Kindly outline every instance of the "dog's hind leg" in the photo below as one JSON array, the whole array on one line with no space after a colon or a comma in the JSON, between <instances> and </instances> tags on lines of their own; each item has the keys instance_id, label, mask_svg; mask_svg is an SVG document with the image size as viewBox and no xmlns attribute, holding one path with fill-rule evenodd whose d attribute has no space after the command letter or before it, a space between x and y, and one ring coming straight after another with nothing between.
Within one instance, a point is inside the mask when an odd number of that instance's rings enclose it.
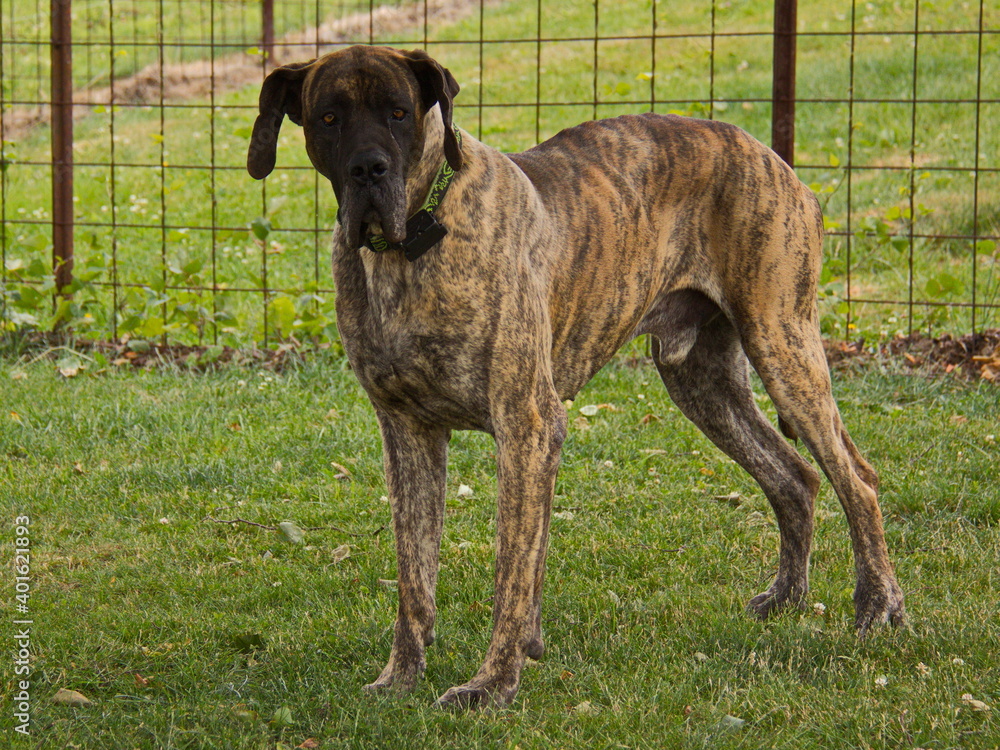
<instances>
[{"instance_id":1,"label":"dog's hind leg","mask_svg":"<svg viewBox=\"0 0 1000 750\"><path fill-rule=\"evenodd\" d=\"M890 562L884 537L883 521L877 498L878 476L860 454L846 431L833 398L828 367L814 319L785 315L768 314L744 318L748 321L741 331L744 346L751 361L782 418L806 445L830 481L844 509L850 529L856 569L855 608L856 626L863 636L872 625L884 623L902 624L904 620L903 596Z\"/></svg>"},{"instance_id":2,"label":"dog's hind leg","mask_svg":"<svg viewBox=\"0 0 1000 750\"><path fill-rule=\"evenodd\" d=\"M379 409L378 415L383 441L383 454L388 492L391 504L397 554L398 610L389 660L378 679L365 688L374 691L390 688L405 691L412 689L425 669L425 647L434 640L435 594L438 573L440 544L444 516L448 430L425 426L406 414L389 414Z\"/></svg>"},{"instance_id":3,"label":"dog's hind leg","mask_svg":"<svg viewBox=\"0 0 1000 750\"><path fill-rule=\"evenodd\" d=\"M776 514L780 532L779 570L772 586L749 602L748 611L762 619L786 605L801 605L808 591L808 568L813 529L814 500L819 488L819 474L782 438L756 404L750 384L748 363L735 330L726 317L720 312L690 335L696 336L687 351L666 350L654 330L652 350L654 361L673 401L706 435L710 440L754 477L763 490ZM677 331L663 340L678 340Z\"/></svg>"}]
</instances>

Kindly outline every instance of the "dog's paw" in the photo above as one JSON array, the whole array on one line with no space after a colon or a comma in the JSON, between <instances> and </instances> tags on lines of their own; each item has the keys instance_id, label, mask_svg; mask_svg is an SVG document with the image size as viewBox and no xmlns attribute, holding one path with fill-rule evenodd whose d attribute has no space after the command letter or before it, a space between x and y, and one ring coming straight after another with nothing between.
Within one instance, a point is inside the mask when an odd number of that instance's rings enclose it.
<instances>
[{"instance_id":1,"label":"dog's paw","mask_svg":"<svg viewBox=\"0 0 1000 750\"><path fill-rule=\"evenodd\" d=\"M768 590L752 598L746 607L747 611L752 617L762 620L766 619L777 612L788 607L803 608L808 590L807 585L788 585L775 582Z\"/></svg>"},{"instance_id":2,"label":"dog's paw","mask_svg":"<svg viewBox=\"0 0 1000 750\"><path fill-rule=\"evenodd\" d=\"M512 685L496 680L485 682L474 680L468 683L450 688L435 703L435 707L457 710L467 710L479 708L501 708L511 704L517 692L517 684Z\"/></svg>"},{"instance_id":3,"label":"dog's paw","mask_svg":"<svg viewBox=\"0 0 1000 750\"><path fill-rule=\"evenodd\" d=\"M903 594L895 579L891 577L876 584L859 582L854 594L855 610L855 625L860 637L865 638L873 626L888 624L898 627L905 626L906 620Z\"/></svg>"},{"instance_id":4,"label":"dog's paw","mask_svg":"<svg viewBox=\"0 0 1000 750\"><path fill-rule=\"evenodd\" d=\"M389 692L404 693L412 691L424 672L424 666L422 662L415 663L408 668L391 661L375 681L363 687L365 693L376 694Z\"/></svg>"}]
</instances>

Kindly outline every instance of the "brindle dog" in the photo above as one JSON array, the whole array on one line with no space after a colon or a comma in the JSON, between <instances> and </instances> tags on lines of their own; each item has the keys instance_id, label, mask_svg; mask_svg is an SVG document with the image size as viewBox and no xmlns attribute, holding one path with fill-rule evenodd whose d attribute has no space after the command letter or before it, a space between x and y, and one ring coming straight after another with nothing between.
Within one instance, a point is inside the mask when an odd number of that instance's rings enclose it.
<instances>
[{"instance_id":1,"label":"brindle dog","mask_svg":"<svg viewBox=\"0 0 1000 750\"><path fill-rule=\"evenodd\" d=\"M834 486L849 521L856 571L856 625L863 635L873 624L903 622L903 598L887 554L874 472L850 440L835 404L817 323L816 288L824 232L820 209L812 193L773 152L736 127L718 122L648 114L583 123L521 154L504 155L452 127L453 99L460 89L452 75L424 52L360 46L273 70L264 81L248 159L249 174L263 179L274 167L278 132L284 115L303 128L311 164L331 182L341 210L332 245L338 325L348 359L377 412L398 557L398 611L389 661L370 689L412 689L425 667L425 649L434 639L435 595L445 502L447 446L451 429L484 430L496 439L499 487L493 633L484 662L473 679L444 693L440 705L508 704L516 695L525 659L542 656L541 596L554 484L567 424L565 406L627 340L651 333L654 363L674 402L718 447L756 478L774 509L781 533L778 573L770 588L750 600L748 610L758 618L804 601L819 475L775 430L756 405L750 384L750 365L758 372L788 437L799 436ZM413 262L396 250L373 252L364 244L374 238L400 244L445 160L457 173L434 216L448 234Z\"/></svg>"}]
</instances>

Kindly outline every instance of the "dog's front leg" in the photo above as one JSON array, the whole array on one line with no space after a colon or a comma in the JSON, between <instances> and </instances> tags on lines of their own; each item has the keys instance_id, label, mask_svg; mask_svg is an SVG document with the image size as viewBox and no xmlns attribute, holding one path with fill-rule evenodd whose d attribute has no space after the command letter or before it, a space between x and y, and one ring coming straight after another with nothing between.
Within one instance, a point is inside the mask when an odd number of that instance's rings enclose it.
<instances>
[{"instance_id":1,"label":"dog's front leg","mask_svg":"<svg viewBox=\"0 0 1000 750\"><path fill-rule=\"evenodd\" d=\"M438 700L438 705L449 707L502 706L510 703L516 694L526 657L539 658L542 652L540 621L541 596L552 501L561 448L566 432L566 411L553 391L525 402L521 397L515 400L518 408L496 423L498 474L497 554L495 576L493 633L484 662L475 677L467 683L450 689Z\"/></svg>"},{"instance_id":2,"label":"dog's front leg","mask_svg":"<svg viewBox=\"0 0 1000 750\"><path fill-rule=\"evenodd\" d=\"M403 691L411 690L425 669L425 647L434 641L435 596L444 513L448 430L424 425L408 416L377 411L383 440L383 454L387 486L391 504L397 555L398 609L390 658L378 679L365 688L374 691L390 688Z\"/></svg>"}]
</instances>

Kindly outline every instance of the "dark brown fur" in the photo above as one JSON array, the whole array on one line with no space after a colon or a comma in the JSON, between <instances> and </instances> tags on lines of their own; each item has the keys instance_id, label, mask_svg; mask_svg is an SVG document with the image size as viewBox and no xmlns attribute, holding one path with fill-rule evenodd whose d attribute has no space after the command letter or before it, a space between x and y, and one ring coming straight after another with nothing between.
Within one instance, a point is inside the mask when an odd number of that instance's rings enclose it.
<instances>
[{"instance_id":1,"label":"dark brown fur","mask_svg":"<svg viewBox=\"0 0 1000 750\"><path fill-rule=\"evenodd\" d=\"M397 545L399 606L390 660L370 689L411 689L425 667L425 647L432 642L448 438L452 429L484 430L496 438L499 487L493 635L484 662L470 682L450 689L438 700L443 705L507 704L517 691L524 660L542 656L541 595L553 489L566 427L565 399L571 399L627 340L651 333L656 366L675 403L711 440L755 477L775 510L781 533L779 568L774 584L747 605L758 618L805 600L818 474L777 432L757 407L748 379L751 366L758 372L787 432L802 439L832 483L848 517L856 563L856 625L863 634L874 624L903 621L903 598L888 558L876 493L877 477L853 445L837 412L817 325L816 290L823 235L821 213L813 195L775 154L733 125L651 114L584 123L520 154L505 156L465 134L460 152L451 131L452 99L459 87L449 73L423 53L357 46L305 64L276 69L265 82L248 162L251 175L263 178L273 167L277 130L285 113L304 126L309 158L333 186L346 217L334 233L333 258L339 328L347 354L378 415ZM412 264L399 252L374 253L360 246L362 221L398 240L399 221L417 210L444 158L460 170L437 213L449 236ZM385 176L351 176L347 164L361 152L384 156ZM332 113L337 132L321 118Z\"/></svg>"}]
</instances>

